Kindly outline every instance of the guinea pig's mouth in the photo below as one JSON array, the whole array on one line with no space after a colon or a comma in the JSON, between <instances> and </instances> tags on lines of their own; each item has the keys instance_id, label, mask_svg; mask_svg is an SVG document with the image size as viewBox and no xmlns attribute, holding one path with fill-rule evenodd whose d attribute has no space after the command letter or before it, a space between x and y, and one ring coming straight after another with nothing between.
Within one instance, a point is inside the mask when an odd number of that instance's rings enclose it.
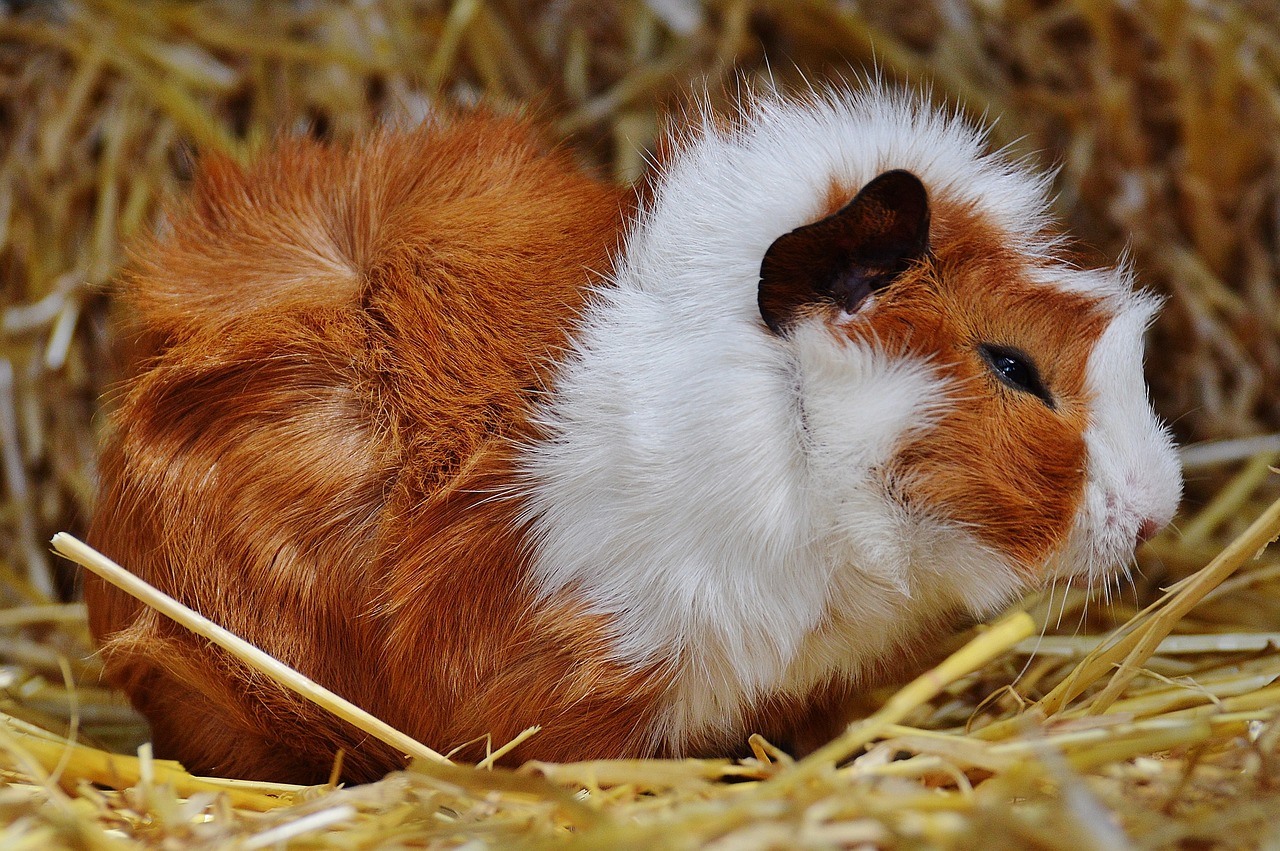
<instances>
[{"instance_id":1,"label":"guinea pig's mouth","mask_svg":"<svg viewBox=\"0 0 1280 851\"><path fill-rule=\"evenodd\" d=\"M1135 554L1138 545L1159 530L1150 528L1154 524L1134 514L1120 510L1109 510L1101 522L1091 522L1085 511L1081 512L1064 548L1049 559L1044 576L1047 584L1085 585L1089 589L1119 589L1123 583L1128 583L1136 564Z\"/></svg>"},{"instance_id":2,"label":"guinea pig's mouth","mask_svg":"<svg viewBox=\"0 0 1280 851\"><path fill-rule=\"evenodd\" d=\"M1044 576L1047 584L1080 583L1091 589L1120 589L1137 567L1135 554L1138 547L1168 525L1176 511L1181 491L1181 475L1171 448L1156 445L1154 450L1141 456L1141 464L1129 458L1120 470L1112 470L1110 475L1093 475L1087 483L1066 545L1048 562ZM1099 466L1120 466L1113 462Z\"/></svg>"}]
</instances>

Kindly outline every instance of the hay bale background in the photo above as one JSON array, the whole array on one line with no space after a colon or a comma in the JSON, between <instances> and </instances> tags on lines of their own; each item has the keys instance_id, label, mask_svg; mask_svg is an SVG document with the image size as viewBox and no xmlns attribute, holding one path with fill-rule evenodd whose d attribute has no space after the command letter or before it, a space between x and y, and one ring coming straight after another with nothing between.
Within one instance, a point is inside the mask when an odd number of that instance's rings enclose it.
<instances>
[{"instance_id":1,"label":"hay bale background","mask_svg":"<svg viewBox=\"0 0 1280 851\"><path fill-rule=\"evenodd\" d=\"M1077 655L1220 552L1278 492L1266 469L1280 444L1226 445L1227 463L1195 449L1181 528L1146 547L1136 585L1088 604L1076 590L1031 606L1050 634L1029 664L1026 644L916 703L853 767L789 780L788 759L765 748L748 763L615 764L533 768L519 775L424 771L329 794L201 782L149 759L108 761L92 747L132 754L146 730L119 698L99 686L70 567L46 552L53 532L82 529L92 505L98 401L115 377L109 288L129 236L154 226L160 200L181 191L196 153L217 150L242 157L280 132L307 132L345 141L382 121L414 121L437 105L482 101L501 109L533 109L590 165L622 181L638 175L665 108L704 88L713 95L764 80L783 87L850 78L876 64L892 80L931 85L934 96L998 118L994 140L1060 166L1058 209L1087 247L1107 257L1130 251L1144 283L1170 296L1148 348L1155 403L1185 442L1263 434L1280 429L1280 9L1267 0L931 0L876 3L642 0L455 0L444 2L171 3L99 1L0 4L0 441L6 500L0 510L0 711L0 764L11 785L0 792L0 844L19 848L340 842L350 845L543 842L609 848L660 840L669 847L1106 847L1265 843L1280 781L1275 715L1280 659L1265 633L1280 628L1280 563L1274 555L1214 574L1206 603L1136 630L1196 635L1117 678L1105 662L1091 677L1049 726L1024 710L1074 670ZM724 784L725 776L773 780ZM68 735L91 748L65 748Z\"/></svg>"}]
</instances>

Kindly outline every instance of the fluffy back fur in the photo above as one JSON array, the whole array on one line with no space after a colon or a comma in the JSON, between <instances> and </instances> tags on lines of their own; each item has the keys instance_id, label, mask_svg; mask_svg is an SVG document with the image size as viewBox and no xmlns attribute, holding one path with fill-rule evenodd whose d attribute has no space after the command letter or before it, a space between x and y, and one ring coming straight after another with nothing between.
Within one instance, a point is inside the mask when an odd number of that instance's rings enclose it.
<instances>
[{"instance_id":1,"label":"fluffy back fur","mask_svg":"<svg viewBox=\"0 0 1280 851\"><path fill-rule=\"evenodd\" d=\"M536 723L544 728L509 760L671 755L736 747L754 730L804 749L837 729L849 692L896 668L964 613L983 614L1051 576L1105 578L1172 512L1180 482L1170 442L1144 400L1140 337L1154 307L1121 270L1081 271L1060 257L1040 177L985 151L980 133L903 97L876 91L754 103L734 120L683 128L639 208L540 147L525 124L480 117L377 139L351 152L289 141L246 172L218 160L203 164L190 203L172 216L172 233L142 247L126 289L148 357L114 412L92 542L151 582L433 747L472 756ZM152 721L158 750L199 771L299 781L321 781L340 747L351 779L369 779L400 760L90 577L85 592L110 673ZM815 256L843 264L854 256L866 267L839 279L839 300L808 282ZM789 278L779 285L764 258L785 241Z\"/></svg>"},{"instance_id":2,"label":"fluffy back fur","mask_svg":"<svg viewBox=\"0 0 1280 851\"><path fill-rule=\"evenodd\" d=\"M246 171L216 158L202 164L187 204L171 213L170 234L140 247L123 291L143 341L144 361L113 412L91 542L149 581L332 689L445 750L489 733L508 737L554 713L525 680L559 690L590 647L591 624L582 620L569 650L537 643L561 628L528 616L512 506L491 500L512 440L525 437L523 411L540 388L581 307L589 270L605 268L617 234L625 199L577 171L565 153L549 153L523 122L476 117L407 134L387 133L350 152L303 140L288 141ZM157 749L199 772L321 783L339 747L348 749L347 777L368 780L400 764L399 757L270 683L109 586L86 577L91 628L103 643L108 672L151 721ZM555 729L544 744L548 756L568 756L557 742ZM593 675L607 693L607 671Z\"/></svg>"}]
</instances>

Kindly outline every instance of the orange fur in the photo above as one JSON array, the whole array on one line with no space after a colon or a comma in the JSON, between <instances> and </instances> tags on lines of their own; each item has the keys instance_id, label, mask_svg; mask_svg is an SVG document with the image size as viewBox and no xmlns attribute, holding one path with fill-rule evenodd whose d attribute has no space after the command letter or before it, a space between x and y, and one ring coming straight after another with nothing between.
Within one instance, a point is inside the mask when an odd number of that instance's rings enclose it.
<instances>
[{"instance_id":1,"label":"orange fur","mask_svg":"<svg viewBox=\"0 0 1280 851\"><path fill-rule=\"evenodd\" d=\"M963 523L984 543L1007 554L1025 571L1036 569L1065 538L1075 517L1086 474L1085 432L1089 407L1085 372L1089 354L1110 319L1094 297L1051 289L1028 280L1028 258L1009 249L1004 239L971 210L943 203L934 205L932 230L933 260L905 274L881 295L868 323L853 323L836 331L856 334L864 342L878 340L894 352L929 352L932 366L957 382L959 397L934 428L900 447L886 476L901 500L944 509L947 519ZM1018 347L1034 359L1059 408L1055 413L1034 396L1005 389L976 355L976 345L985 342Z\"/></svg>"},{"instance_id":2,"label":"orange fur","mask_svg":"<svg viewBox=\"0 0 1280 851\"><path fill-rule=\"evenodd\" d=\"M525 436L527 411L582 305L587 270L606 270L627 200L576 171L565 154L546 152L523 122L478 116L445 127L386 134L349 153L306 140L289 141L246 171L218 158L203 163L187 205L172 215L172 233L142 246L124 292L148 358L114 411L90 542L147 580L319 682L440 750L491 732L497 744L536 722L547 728L513 757L624 756L643 752L643 723L660 690L656 675L619 670L599 660L603 624L558 605L535 608L524 586L517 503L493 493L511 478L510 439ZM268 681L91 576L85 588L93 633L103 642L108 673L152 721L157 750L199 772L306 782L324 780L338 748L345 748L348 779L367 780L400 765L400 756Z\"/></svg>"},{"instance_id":3,"label":"orange fur","mask_svg":"<svg viewBox=\"0 0 1280 851\"><path fill-rule=\"evenodd\" d=\"M581 312L589 272L606 272L632 197L582 176L564 153L547 152L523 122L475 116L444 126L380 136L353 152L293 139L245 171L219 158L202 163L188 205L172 214L171 234L142 245L122 295L137 316L136 338L143 357L111 421L91 542L145 579L326 686L436 749L474 758L536 724L543 730L508 756L508 761L650 756L678 747L697 752L757 730L805 751L839 729L850 692L888 672L869 669L857 683L833 679L803 699L763 695L729 734L721 730L703 742L663 743L655 739L669 683L661 667L637 670L607 660L611 623L563 598L539 602L525 582L528 555L514 470L516 444L534 437L528 414ZM830 328L910 357L927 351L935 368L958 382L960 396L933 429L899 447L884 475L897 499L938 509L1030 571L1067 535L1084 478L1085 363L1108 318L1090 298L1033 285L1027 263L971 210L939 202L932 210L932 256L879 293L869 320ZM91 629L102 643L109 676L151 720L157 751L201 772L300 782L323 782L340 748L347 780L369 780L401 765L402 756L281 688L93 577L85 578ZM1035 359L1060 408L1052 415L1039 399L1003 388L974 352L978 341L1018 347ZM947 626L939 620L878 661L883 668L904 665ZM825 203L833 212L855 194L832 184Z\"/></svg>"}]
</instances>

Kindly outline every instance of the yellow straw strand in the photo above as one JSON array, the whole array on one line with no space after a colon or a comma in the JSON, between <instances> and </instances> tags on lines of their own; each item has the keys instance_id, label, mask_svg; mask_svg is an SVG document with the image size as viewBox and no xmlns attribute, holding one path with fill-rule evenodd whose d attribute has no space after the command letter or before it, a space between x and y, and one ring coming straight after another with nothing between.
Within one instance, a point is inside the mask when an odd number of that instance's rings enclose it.
<instances>
[{"instance_id":1,"label":"yellow straw strand","mask_svg":"<svg viewBox=\"0 0 1280 851\"><path fill-rule=\"evenodd\" d=\"M281 685L324 708L363 731L413 757L439 763L453 764L442 755L322 686L135 576L91 547L66 533L57 533L50 542L57 553L80 565L195 633L211 641Z\"/></svg>"}]
</instances>

